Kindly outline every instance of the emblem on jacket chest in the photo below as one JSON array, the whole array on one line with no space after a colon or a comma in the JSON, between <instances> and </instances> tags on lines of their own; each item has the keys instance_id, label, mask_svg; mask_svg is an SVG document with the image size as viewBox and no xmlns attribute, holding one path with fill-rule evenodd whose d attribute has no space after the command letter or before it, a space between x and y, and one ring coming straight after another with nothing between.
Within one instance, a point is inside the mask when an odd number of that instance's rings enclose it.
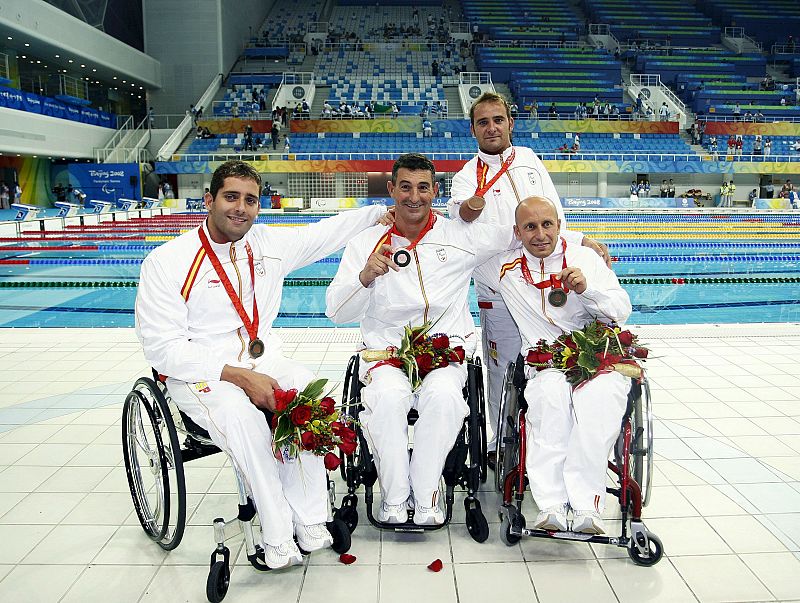
<instances>
[{"instance_id":1,"label":"emblem on jacket chest","mask_svg":"<svg viewBox=\"0 0 800 603\"><path fill-rule=\"evenodd\" d=\"M447 260L447 256L446 251L444 248L437 248L436 251L437 258L438 258L440 262L444 262Z\"/></svg>"},{"instance_id":2,"label":"emblem on jacket chest","mask_svg":"<svg viewBox=\"0 0 800 603\"><path fill-rule=\"evenodd\" d=\"M262 277L265 276L265 269L263 263L264 262L258 261L254 263L255 274Z\"/></svg>"}]
</instances>

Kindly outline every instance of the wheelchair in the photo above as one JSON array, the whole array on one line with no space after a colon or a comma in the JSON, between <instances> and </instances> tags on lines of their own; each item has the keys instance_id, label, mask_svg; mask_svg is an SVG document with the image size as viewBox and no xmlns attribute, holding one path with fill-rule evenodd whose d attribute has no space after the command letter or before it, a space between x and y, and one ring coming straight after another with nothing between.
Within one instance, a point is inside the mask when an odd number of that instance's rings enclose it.
<instances>
[{"instance_id":1,"label":"wheelchair","mask_svg":"<svg viewBox=\"0 0 800 603\"><path fill-rule=\"evenodd\" d=\"M163 379L153 370L153 378L144 377L137 380L124 403L122 419L122 444L128 483L136 514L145 533L163 549L169 551L179 546L184 533L187 508L184 463L222 452L211 440L208 433L185 414L172 402ZM263 547L257 543L253 521L256 515L256 508L246 489L244 479L236 465L232 462L239 496L238 513L233 519L214 518L213 524L216 547L211 554L206 589L207 598L212 603L219 603L226 596L230 582L230 551L225 545L225 540L243 533L248 561L257 570L267 572L270 568L265 564ZM349 529L341 520L333 518L329 509L327 527L333 538L332 549L340 554L349 550L351 542ZM226 526L238 521L239 530L226 536ZM333 483L328 479L329 493Z\"/></svg>"},{"instance_id":2,"label":"wheelchair","mask_svg":"<svg viewBox=\"0 0 800 603\"><path fill-rule=\"evenodd\" d=\"M639 380L632 379L620 432L613 449L613 460L608 460L608 468L617 481L616 487L607 487L607 492L617 497L621 511L621 535L607 536L570 532L551 532L539 529L527 529L521 509L527 480L525 472L526 430L525 417L528 406L524 396L526 382L523 359L520 355L515 363L510 363L504 376L503 393L497 427L497 458L496 487L502 495L502 504L499 511L501 522L501 539L507 546L514 546L523 536L599 543L625 547L632 561L640 566L652 566L660 560L663 554L663 547L659 538L647 530L642 520L642 510L649 502L651 493L654 457L653 446L653 419L649 386L645 373Z\"/></svg>"},{"instance_id":3,"label":"wheelchair","mask_svg":"<svg viewBox=\"0 0 800 603\"><path fill-rule=\"evenodd\" d=\"M378 476L373 458L362 429L356 424L357 448L354 454L343 458L339 471L348 488L340 507L334 509L334 518L342 519L352 533L359 522L356 490L363 485L367 519L376 528L401 532L420 532L436 530L448 525L452 518L455 488L460 487L467 491L464 502L466 513L466 526L471 537L478 542L485 542L489 535L489 527L476 494L487 477L486 452L487 447L484 396L481 359L476 357L468 363L467 380L463 392L470 411L452 449L446 459L442 477L444 483L445 519L442 524L426 525L417 525L412 522L413 510L409 510L409 521L399 524L380 522L373 513L374 497L373 489ZM362 408L360 390L364 387L359 378L360 355L350 357L344 381L342 415L356 421ZM409 426L413 426L419 417L415 408L408 413Z\"/></svg>"}]
</instances>

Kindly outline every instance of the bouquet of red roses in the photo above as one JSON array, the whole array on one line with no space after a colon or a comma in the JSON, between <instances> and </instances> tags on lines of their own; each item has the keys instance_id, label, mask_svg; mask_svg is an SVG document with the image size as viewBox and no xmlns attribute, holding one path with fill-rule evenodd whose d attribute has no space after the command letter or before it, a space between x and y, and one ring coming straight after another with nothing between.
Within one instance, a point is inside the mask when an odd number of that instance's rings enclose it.
<instances>
[{"instance_id":1,"label":"bouquet of red roses","mask_svg":"<svg viewBox=\"0 0 800 603\"><path fill-rule=\"evenodd\" d=\"M300 450L308 451L318 456L323 456L326 469L335 470L340 464L340 457L334 452L337 447L344 455L351 455L356 449L356 433L347 423L340 420L340 414L335 407L335 402L330 396L323 396L323 391L328 379L319 379L310 382L301 393L294 389L287 390L275 389L274 394L276 405L272 421L273 447L276 458L282 459L284 454L287 458L298 457Z\"/></svg>"},{"instance_id":2,"label":"bouquet of red roses","mask_svg":"<svg viewBox=\"0 0 800 603\"><path fill-rule=\"evenodd\" d=\"M638 343L637 336L613 323L608 324L595 320L581 329L559 337L549 345L544 339L537 341L537 347L528 351L525 362L539 371L549 368L555 368L563 371L568 381L575 389L598 374L615 371L629 377L640 378L642 369L638 362L647 358L649 350Z\"/></svg>"},{"instance_id":3,"label":"bouquet of red roses","mask_svg":"<svg viewBox=\"0 0 800 603\"><path fill-rule=\"evenodd\" d=\"M412 327L408 324L404 329L404 334L399 348L390 348L386 350L366 350L361 353L365 361L381 361L372 368L386 364L400 368L406 373L412 385L412 389L416 390L421 384L426 375L437 368L448 366L450 362L463 363L465 359L465 351L462 345L451 347L450 339L446 334L440 333L430 335L429 332L433 325L429 322L420 327Z\"/></svg>"}]
</instances>

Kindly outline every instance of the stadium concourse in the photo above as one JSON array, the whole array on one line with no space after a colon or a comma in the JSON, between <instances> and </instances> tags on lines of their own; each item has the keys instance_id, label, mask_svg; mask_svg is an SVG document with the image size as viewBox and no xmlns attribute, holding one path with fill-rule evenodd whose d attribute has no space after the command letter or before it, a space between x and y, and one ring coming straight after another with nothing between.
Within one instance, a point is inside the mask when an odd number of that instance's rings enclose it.
<instances>
[{"instance_id":1,"label":"stadium concourse","mask_svg":"<svg viewBox=\"0 0 800 603\"><path fill-rule=\"evenodd\" d=\"M641 518L663 544L663 559L648 568L635 564L624 546L531 537L508 543L493 470L476 493L490 530L483 544L470 537L461 488L456 491L452 521L440 530L421 533L378 530L366 520L363 486L357 489L360 520L345 559L329 548L306 556L301 565L264 573L252 569L244 536L229 525L230 601L318 602L653 601L800 601L800 267L800 46L797 2L771 0L755 10L744 0L681 4L651 0L632 8L611 1L355 0L288 2L284 0L108 2L100 13L92 2L6 1L0 21L0 450L0 601L219 601L209 580L209 558L217 542L211 522L237 515L237 477L226 456L161 435L143 444L149 414L122 417L124 405L144 409L133 383L152 374L132 327L141 263L152 250L200 225L207 216L202 201L213 171L228 159L244 159L264 180L257 223L297 230L340 212L390 201L386 186L393 162L402 152L424 153L434 161L439 192L433 206L444 212L454 176L477 152L468 112L482 92L498 92L508 98L515 146L535 150L551 175L570 227L608 245L614 271L634 306L628 325L651 350L646 365L652 412L650 494ZM331 383L336 401L342 400L346 365L361 343L357 324L335 327L325 315L325 293L341 262L340 251L287 275L275 328L288 355ZM623 529L618 499L610 493L603 516L610 535ZM126 449L144 451L138 472L126 471ZM348 490L339 472L331 472L338 507ZM531 528L536 508L528 495L523 508ZM182 457L186 485L182 497L176 472ZM470 310L479 327L477 298L470 293Z\"/></svg>"}]
</instances>

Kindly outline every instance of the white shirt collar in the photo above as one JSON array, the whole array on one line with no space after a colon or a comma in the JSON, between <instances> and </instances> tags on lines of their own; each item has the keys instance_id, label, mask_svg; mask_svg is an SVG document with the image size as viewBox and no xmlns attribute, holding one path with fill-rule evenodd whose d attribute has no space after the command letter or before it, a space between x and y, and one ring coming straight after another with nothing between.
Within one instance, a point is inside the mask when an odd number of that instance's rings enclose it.
<instances>
[{"instance_id":1,"label":"white shirt collar","mask_svg":"<svg viewBox=\"0 0 800 603\"><path fill-rule=\"evenodd\" d=\"M557 260L561 262L563 245L561 237L559 237L553 252L548 256L544 258L546 263L552 260ZM541 258L539 258L533 255L522 245L522 251L529 265L535 262L537 266Z\"/></svg>"},{"instance_id":2,"label":"white shirt collar","mask_svg":"<svg viewBox=\"0 0 800 603\"><path fill-rule=\"evenodd\" d=\"M478 152L478 157L486 164L491 167L495 167L499 168L503 161L505 161L512 152L514 146L510 146L500 154L488 154L480 150Z\"/></svg>"},{"instance_id":3,"label":"white shirt collar","mask_svg":"<svg viewBox=\"0 0 800 603\"><path fill-rule=\"evenodd\" d=\"M205 219L201 226L207 237L212 248L217 255L230 253L230 248L232 245L238 250L243 249L247 241L247 233L240 239L234 242L218 243L213 240L207 226L208 218Z\"/></svg>"}]
</instances>

